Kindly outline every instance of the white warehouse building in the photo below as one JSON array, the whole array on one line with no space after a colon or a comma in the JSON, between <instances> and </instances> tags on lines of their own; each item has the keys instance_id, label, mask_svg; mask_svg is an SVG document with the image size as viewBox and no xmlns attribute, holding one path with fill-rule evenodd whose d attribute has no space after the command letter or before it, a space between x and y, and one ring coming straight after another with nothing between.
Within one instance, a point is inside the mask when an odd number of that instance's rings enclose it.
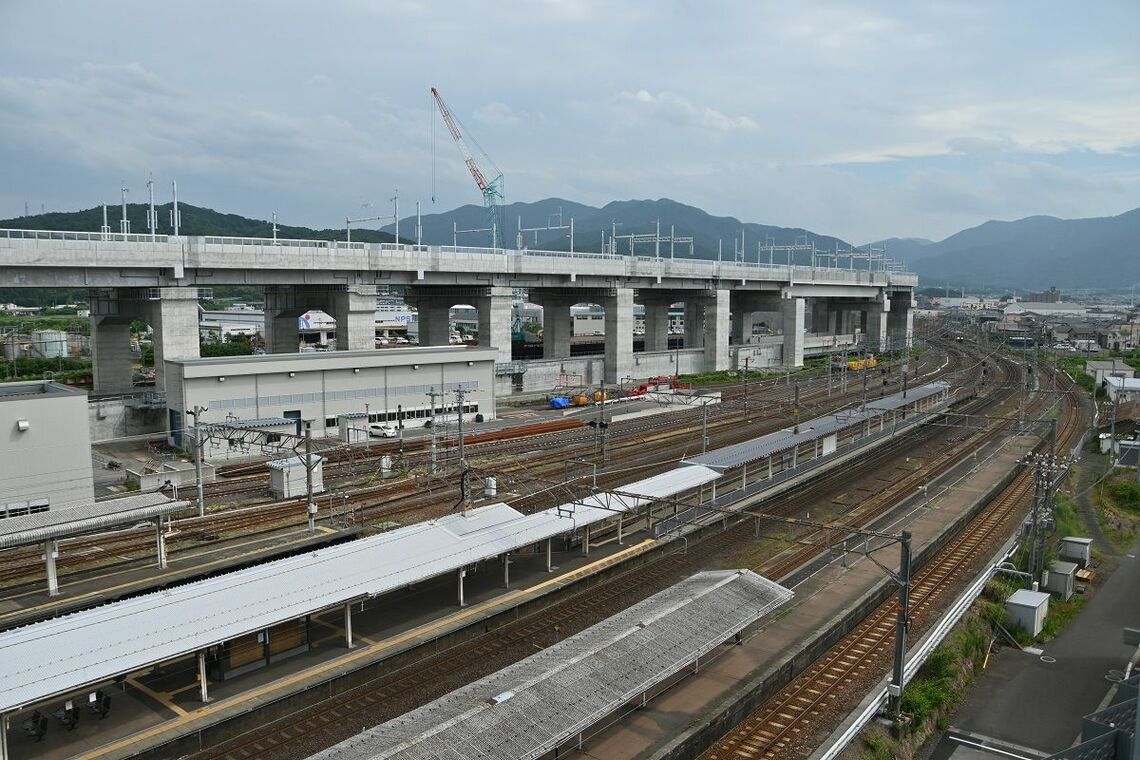
<instances>
[{"instance_id":1,"label":"white warehouse building","mask_svg":"<svg viewBox=\"0 0 1140 760\"><path fill-rule=\"evenodd\" d=\"M242 420L290 419L300 434L303 420L311 420L313 437L336 436L339 432L338 415L369 413L371 422L403 423L405 427L422 427L432 415L429 392L444 393L435 400L435 413L454 413L458 387L468 391L464 403L465 420L495 419L494 380L496 349L461 346L402 347L394 349L167 360L165 364L169 439L173 445L185 447L181 431L195 422L187 413L197 407L207 407L200 420L202 424Z\"/></svg>"},{"instance_id":2,"label":"white warehouse building","mask_svg":"<svg viewBox=\"0 0 1140 760\"><path fill-rule=\"evenodd\" d=\"M94 492L86 393L55 382L45 381L0 383L0 423L5 427L0 439L0 519L93 502Z\"/></svg>"}]
</instances>

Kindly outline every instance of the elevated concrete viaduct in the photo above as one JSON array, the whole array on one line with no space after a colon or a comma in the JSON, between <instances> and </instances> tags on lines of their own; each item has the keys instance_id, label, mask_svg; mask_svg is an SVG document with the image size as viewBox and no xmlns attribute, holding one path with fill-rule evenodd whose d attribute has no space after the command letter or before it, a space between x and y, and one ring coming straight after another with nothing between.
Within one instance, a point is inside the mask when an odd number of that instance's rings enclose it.
<instances>
[{"instance_id":1,"label":"elevated concrete viaduct","mask_svg":"<svg viewBox=\"0 0 1140 760\"><path fill-rule=\"evenodd\" d=\"M266 289L265 337L268 352L297 351L296 319L308 309L323 309L337 320L337 349L358 350L374 348L374 307L378 286L393 286L418 308L422 345L446 345L449 338L448 308L467 303L479 311L479 343L497 348L501 376L538 371L537 388L551 372L570 372L571 305L597 303L605 310L604 373L587 361L585 375L603 374L607 382L675 371L713 371L742 366L744 357L765 360L751 366L802 365L805 352L824 351L861 339L872 351L911 342L914 275L899 272L545 251L259 239L0 230L0 287L84 287L92 290L92 333L97 391L116 391L130 386L128 326L137 317L153 327L156 359L197 357L197 289L223 285L254 285ZM544 308L543 360L517 363L511 357L511 302L519 289ZM676 302L685 304L685 352L668 351L668 307ZM645 350L633 356L633 303L645 306Z\"/></svg>"}]
</instances>

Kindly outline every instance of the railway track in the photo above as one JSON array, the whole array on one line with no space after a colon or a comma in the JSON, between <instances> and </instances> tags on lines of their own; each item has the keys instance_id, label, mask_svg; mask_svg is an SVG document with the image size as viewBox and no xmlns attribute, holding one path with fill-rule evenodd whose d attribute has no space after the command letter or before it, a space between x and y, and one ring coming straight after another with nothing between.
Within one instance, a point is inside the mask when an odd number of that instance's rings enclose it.
<instances>
[{"instance_id":1,"label":"railway track","mask_svg":"<svg viewBox=\"0 0 1140 760\"><path fill-rule=\"evenodd\" d=\"M517 506L526 512L558 503L548 484L560 477L566 460L591 456L593 448L592 433L579 418L519 428L520 437L503 430L481 434L468 445L468 459L475 464L488 461L487 472L501 477L501 485L529 492ZM700 410L672 413L667 420L637 420L614 426L609 446L612 461L620 460L623 470L638 469L638 478L666 470L690 451L688 439L676 434L690 431L701 418ZM182 551L227 539L298 527L305 522L303 499L210 512L207 517L176 521L177 532L167 540L167 553L173 559ZM460 495L456 486L424 492L414 479L403 478L355 488L345 493L360 523L410 523L446 514ZM710 416L708 427L712 446L728 445L784 426L795 389L777 381L754 382L748 396L757 402L749 409L725 403ZM86 570L136 566L149 561L153 552L153 534L145 528L64 541L57 566L62 578ZM0 569L0 587L10 592L34 589L42 572L37 549L10 549ZM833 388L839 380L828 376L808 379L801 383L801 409L808 412L828 410L864 396L860 387L843 394ZM264 462L230 469L240 482L262 478L254 470L266 471ZM943 372L969 372L969 364L959 368L962 353L949 345ZM426 467L429 457L424 440L417 451L408 452L405 467ZM395 452L378 446L369 461L355 465L359 472L378 472L380 456ZM607 474L600 468L598 485L612 489L631 479L624 473ZM920 367L932 376L938 374L939 351L928 351ZM355 449L327 453L343 462L362 453ZM516 461L501 462L502 457L518 457Z\"/></svg>"},{"instance_id":2,"label":"railway track","mask_svg":"<svg viewBox=\"0 0 1140 760\"><path fill-rule=\"evenodd\" d=\"M689 554L674 550L653 562L604 581L577 595L524 619L495 630L473 643L426 657L402 669L382 675L334 699L262 727L248 735L194 756L203 760L210 758L240 760L257 757L302 757L355 733L355 726L373 724L402 713L456 687L525 657L534 651L622 609L708 565L710 558L723 557L752 542L749 518L742 519L733 528L708 535ZM834 490L836 480L850 480L850 474L822 478L815 493L806 493L803 498L818 503L823 495ZM899 458L912 449L913 441L900 441L894 454Z\"/></svg>"},{"instance_id":3,"label":"railway track","mask_svg":"<svg viewBox=\"0 0 1140 760\"><path fill-rule=\"evenodd\" d=\"M893 598L882 604L821 658L702 755L703 760L745 760L749 758L773 759L801 756L820 734L831 728L886 672L891 661L897 603ZM958 536L918 570L913 579L911 594L911 638L914 642L931 626L950 602L965 579L975 574L1005 541L1025 515L1033 489L1032 474L1025 467ZM1074 398L1067 395L1058 432L1058 451L1066 451L1074 445L1082 429Z\"/></svg>"}]
</instances>

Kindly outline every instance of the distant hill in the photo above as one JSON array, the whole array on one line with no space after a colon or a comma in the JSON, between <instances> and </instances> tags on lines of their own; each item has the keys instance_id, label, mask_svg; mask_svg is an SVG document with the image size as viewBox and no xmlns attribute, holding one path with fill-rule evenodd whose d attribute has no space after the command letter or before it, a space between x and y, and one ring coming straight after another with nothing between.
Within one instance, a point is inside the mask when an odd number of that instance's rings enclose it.
<instances>
[{"instance_id":1,"label":"distant hill","mask_svg":"<svg viewBox=\"0 0 1140 760\"><path fill-rule=\"evenodd\" d=\"M1055 285L1063 289L1090 287L1127 287L1140 281L1140 208L1112 217L1068 220L1036 215L1015 221L990 221L935 242L920 238L891 238L873 243L917 272L923 281L932 285L1042 289ZM743 222L733 217L714 217L701 209L668 199L614 201L600 208L558 198L550 198L532 203L514 203L500 208L504 243L513 248L520 217L523 227L531 228L557 224L559 210L564 226L574 219L576 251L601 251L603 230L608 238L615 221L618 235L653 232L659 219L663 236L673 225L675 235L694 237L694 257L716 260L720 240L725 260L733 257L734 245L743 231L746 260L757 260L757 244L768 239L781 246L807 240L826 250L849 245L837 238L802 229ZM182 234L270 238L272 223L182 203ZM467 205L448 211L423 215L423 243L450 245L453 241L453 229L476 229L485 226L483 207ZM101 207L66 213L49 213L0 221L0 227L11 228L99 231L102 223ZM570 244L567 230L526 233L526 247L567 251ZM278 237L290 239L344 240L344 230L278 226ZM379 230L353 228L352 239L369 242L392 242L393 224ZM145 233L146 205L135 203L127 207L132 232ZM414 243L415 216L408 216L400 221L400 240ZM459 245L485 246L489 243L486 233L458 235ZM156 207L161 234L169 231L170 202ZM108 208L111 229L118 232L120 207ZM653 255L652 244L638 245L638 255ZM675 255L687 257L687 246L676 246ZM628 243L619 242L619 253L628 253ZM660 251L668 256L668 243Z\"/></svg>"},{"instance_id":2,"label":"distant hill","mask_svg":"<svg viewBox=\"0 0 1140 760\"><path fill-rule=\"evenodd\" d=\"M900 238L896 237L877 241L870 244L873 248L882 248L888 256L911 265L928 256L933 241L923 238Z\"/></svg>"},{"instance_id":3,"label":"distant hill","mask_svg":"<svg viewBox=\"0 0 1140 760\"><path fill-rule=\"evenodd\" d=\"M1126 288L1140 279L1140 212L1140 208L1112 217L1065 220L1047 216L1034 216L1015 221L990 221L923 247L920 256L909 260L923 281L948 282L956 285L1014 287L1040 290L1055 285L1062 289L1080 287L1107 288Z\"/></svg>"},{"instance_id":4,"label":"distant hill","mask_svg":"<svg viewBox=\"0 0 1140 760\"><path fill-rule=\"evenodd\" d=\"M756 260L758 242L771 238L775 244L792 244L798 239L814 240L819 247L831 249L837 244L847 246L843 241L799 228L790 228L742 222L734 217L715 217L698 208L667 199L614 201L600 208L555 198L530 203L515 203L502 207L500 214L507 244L513 247L518 229L520 216L524 229L557 224L557 215L560 208L562 224L568 225L573 216L575 229L575 250L597 252L601 250L603 229L608 240L616 221L618 237L634 233L653 233L660 219L662 236L668 236L671 224L676 237L694 237L694 258L717 259L718 240L723 241L723 257L728 260L733 256L734 242L744 230L744 245L748 260ZM450 245L453 241L453 226L463 229L478 229L486 226L482 206L466 205L450 211L422 216L423 242L432 245ZM569 250L568 230L527 233L526 247L554 250ZM488 235L482 233L458 235L458 245L488 245ZM407 237L414 230L415 216L410 216L400 221L401 237ZM653 246L642 243L637 248L638 255L652 255ZM677 245L675 255L687 255L688 246ZM619 242L619 252L628 253L628 243ZM667 255L669 244L663 244L662 255ZM393 232L393 224L382 230Z\"/></svg>"},{"instance_id":5,"label":"distant hill","mask_svg":"<svg viewBox=\"0 0 1140 760\"><path fill-rule=\"evenodd\" d=\"M180 202L179 207L181 219L180 234L192 236L273 237L271 221L252 219L234 214L226 214L214 210ZM0 228L99 232L102 225L102 206L73 212L57 212L0 220ZM316 230L304 227L278 225L278 237L283 239L344 240L345 229L328 229ZM144 234L148 232L146 221L147 204L127 204L127 216L132 234ZM353 229L352 238L364 242L392 242L394 238L391 234L375 230ZM167 234L172 232L169 222L172 202L155 206L158 219L158 234ZM120 228L121 206L108 207L108 222L112 231L117 233ZM410 242L402 236L404 242Z\"/></svg>"}]
</instances>

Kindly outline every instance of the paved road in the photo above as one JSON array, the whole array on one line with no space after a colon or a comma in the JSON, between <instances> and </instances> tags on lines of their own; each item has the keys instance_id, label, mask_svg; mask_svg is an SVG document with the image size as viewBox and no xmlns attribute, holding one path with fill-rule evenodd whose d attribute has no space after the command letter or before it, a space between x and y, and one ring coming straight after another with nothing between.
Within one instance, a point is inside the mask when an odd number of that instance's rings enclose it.
<instances>
[{"instance_id":1,"label":"paved road","mask_svg":"<svg viewBox=\"0 0 1140 760\"><path fill-rule=\"evenodd\" d=\"M1136 540L1129 554L1120 558L1117 569L1090 599L1078 617L1055 639L1044 646L1044 657L1056 658L1054 663L1017 650L1005 649L991 660L986 673L972 686L953 723L958 729L1050 753L1069 747L1080 732L1081 716L1095 710L1112 685L1106 678L1110 671L1122 669L1135 650L1122 644L1122 630L1124 626L1140 627L1140 558L1140 540ZM934 758L949 758L948 747L940 745ZM968 756L954 753L955 760Z\"/></svg>"}]
</instances>

